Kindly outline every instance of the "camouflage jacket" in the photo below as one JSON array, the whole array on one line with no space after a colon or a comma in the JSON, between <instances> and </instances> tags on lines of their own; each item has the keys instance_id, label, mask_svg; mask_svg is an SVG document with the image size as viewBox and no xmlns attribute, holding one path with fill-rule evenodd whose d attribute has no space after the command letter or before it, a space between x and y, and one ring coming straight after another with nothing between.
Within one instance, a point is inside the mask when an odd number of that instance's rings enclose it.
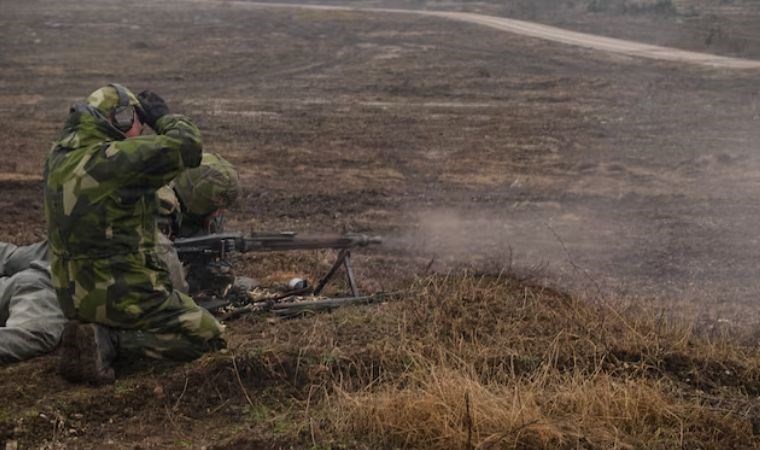
<instances>
[{"instance_id":1,"label":"camouflage jacket","mask_svg":"<svg viewBox=\"0 0 760 450\"><path fill-rule=\"evenodd\" d=\"M71 114L58 141L53 144L45 163L45 215L47 221L52 281L66 317L126 328L140 326L147 316L163 308L173 289L165 264L160 262L157 229L158 200L155 192L187 167L197 167L201 160L202 152L199 129L186 118L178 115L166 115L156 122L157 135L141 136L128 139L87 107L78 107Z\"/></svg>"},{"instance_id":2,"label":"camouflage jacket","mask_svg":"<svg viewBox=\"0 0 760 450\"><path fill-rule=\"evenodd\" d=\"M200 132L186 117L168 114L157 121L157 134L126 139L121 133L85 108L80 108L71 114L65 125L60 139L53 144L45 165L45 211L53 267L58 259L107 258L114 255L153 251L157 241L156 219L158 212L157 190L184 169L199 166L202 155Z\"/></svg>"}]
</instances>

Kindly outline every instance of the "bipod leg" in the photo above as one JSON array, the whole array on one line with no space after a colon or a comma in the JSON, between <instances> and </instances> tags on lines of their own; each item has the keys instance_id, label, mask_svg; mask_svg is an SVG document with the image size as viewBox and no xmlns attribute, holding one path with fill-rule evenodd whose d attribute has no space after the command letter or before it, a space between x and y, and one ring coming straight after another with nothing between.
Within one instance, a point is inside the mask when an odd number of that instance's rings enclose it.
<instances>
[{"instance_id":1,"label":"bipod leg","mask_svg":"<svg viewBox=\"0 0 760 450\"><path fill-rule=\"evenodd\" d=\"M337 258L335 262L331 268L328 272L319 282L317 286L314 290L314 295L320 295L320 294L326 285L332 278L340 267L346 261L346 257L350 259L350 251L347 249L342 249L339 253Z\"/></svg>"},{"instance_id":2,"label":"bipod leg","mask_svg":"<svg viewBox=\"0 0 760 450\"><path fill-rule=\"evenodd\" d=\"M352 297L359 297L359 293L354 276L351 264L351 259L350 252L347 251L343 261L343 265L345 269L347 277L351 291Z\"/></svg>"}]
</instances>

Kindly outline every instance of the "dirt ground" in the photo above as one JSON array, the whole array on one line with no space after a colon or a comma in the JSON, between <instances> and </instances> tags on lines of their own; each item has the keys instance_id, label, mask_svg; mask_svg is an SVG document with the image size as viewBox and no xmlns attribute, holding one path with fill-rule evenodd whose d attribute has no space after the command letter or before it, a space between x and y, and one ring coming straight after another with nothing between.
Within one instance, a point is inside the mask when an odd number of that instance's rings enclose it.
<instances>
[{"instance_id":1,"label":"dirt ground","mask_svg":"<svg viewBox=\"0 0 760 450\"><path fill-rule=\"evenodd\" d=\"M595 53L459 23L420 17L364 13L270 10L226 5L222 2L168 3L163 14L147 3L128 3L131 15L115 4L65 6L34 2L8 5L3 18L2 87L0 100L6 155L0 166L5 216L0 238L22 243L44 237L38 181L44 155L70 104L107 81L117 79L138 90L148 86L167 96L175 109L193 115L203 128L206 148L220 153L240 167L244 195L232 215L232 226L281 229L374 231L388 237L387 252L415 252L428 259L503 259L508 252L519 265L546 264L554 276L612 285L638 293L748 300L757 290L755 222L759 163L752 144L757 136L757 73L720 72Z\"/></svg>"},{"instance_id":2,"label":"dirt ground","mask_svg":"<svg viewBox=\"0 0 760 450\"><path fill-rule=\"evenodd\" d=\"M0 170L0 239L24 244L43 238L41 168L47 149L65 119L68 105L113 80L138 91L149 87L164 96L174 110L192 116L202 128L205 148L222 154L239 168L243 188L239 204L230 211L229 228L369 232L386 236L386 246L356 255L361 284L367 291L401 285L433 261L433 271L446 272L463 266L490 271L512 266L538 274L553 285L584 295L654 298L709 326L720 321L742 329L758 325L760 281L757 196L760 192L760 157L757 153L760 73L743 71L719 71L592 52L470 25L416 16L248 8L219 1L197 2L6 0L0 15L0 131L5 145ZM3 397L39 414L29 419L41 434L35 438L17 421L1 417L0 440L19 434L37 444L112 441L111 445L167 446L190 425L184 421L164 437L145 437L145 421L130 429L130 411L113 410L147 394L159 405L164 387L129 380L116 388L117 406L98 405L97 395L72 393L54 376L52 358L1 369ZM632 39L681 18L680 26L694 27L695 15L657 17L606 12L590 14L578 8L563 21L519 8L519 16ZM240 264L252 275L266 279L289 276L326 265L326 253L288 258L245 257ZM112 417L77 441L77 426L61 425L52 414L63 404L67 412L82 409ZM753 36L733 50L731 40L683 47L751 57L760 55L760 46ZM478 12L507 14L518 10L477 3ZM656 43L695 42L680 35ZM715 16L733 25L740 14ZM213 427L205 429L202 441L214 440ZM742 20L758 17L750 7ZM204 376L197 367L187 377Z\"/></svg>"}]
</instances>

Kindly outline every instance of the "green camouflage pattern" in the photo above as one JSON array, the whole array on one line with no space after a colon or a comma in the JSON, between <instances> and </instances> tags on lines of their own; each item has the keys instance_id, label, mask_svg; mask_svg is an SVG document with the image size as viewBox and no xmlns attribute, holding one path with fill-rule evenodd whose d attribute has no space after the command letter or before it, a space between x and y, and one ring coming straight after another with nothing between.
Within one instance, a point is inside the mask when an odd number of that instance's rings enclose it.
<instances>
[{"instance_id":1,"label":"green camouflage pattern","mask_svg":"<svg viewBox=\"0 0 760 450\"><path fill-rule=\"evenodd\" d=\"M45 211L50 234L51 249L70 258L88 257L94 258L139 251L150 251L155 247L157 203L156 191L187 167L197 167L201 158L200 132L186 117L175 115L162 117L157 124L159 134L126 139L96 116L76 111L70 117L61 137L53 146L47 158L45 170Z\"/></svg>"},{"instance_id":2,"label":"green camouflage pattern","mask_svg":"<svg viewBox=\"0 0 760 450\"><path fill-rule=\"evenodd\" d=\"M175 192L170 185L161 187L157 192L157 194L159 205L159 216L171 216L176 214L181 211L181 206Z\"/></svg>"},{"instance_id":3,"label":"green camouflage pattern","mask_svg":"<svg viewBox=\"0 0 760 450\"><path fill-rule=\"evenodd\" d=\"M165 236L172 239L176 236L179 230L182 218L181 205L171 185L167 185L160 188L157 193L158 205L158 214L157 221L160 232Z\"/></svg>"},{"instance_id":4,"label":"green camouflage pattern","mask_svg":"<svg viewBox=\"0 0 760 450\"><path fill-rule=\"evenodd\" d=\"M233 204L238 197L239 189L239 180L237 172L232 164L217 154L206 152L203 156L200 166L196 168L187 169L177 176L173 184L176 192L183 205L183 212L190 215L199 216L205 216L219 209L227 208Z\"/></svg>"},{"instance_id":5,"label":"green camouflage pattern","mask_svg":"<svg viewBox=\"0 0 760 450\"><path fill-rule=\"evenodd\" d=\"M224 328L209 313L196 305L192 299L174 289L166 266L157 253L158 231L156 220L159 204L156 192L184 169L200 165L202 150L199 130L188 118L178 115L167 115L157 121L155 135L127 139L96 113L86 109L78 109L70 115L59 140L54 143L45 163L45 216L47 221L53 284L62 309L68 318L97 323L135 333L142 337L137 341L122 340L126 352L141 341L138 347L146 356L185 360L190 355L198 355L209 349L208 342L219 338Z\"/></svg>"},{"instance_id":6,"label":"green camouflage pattern","mask_svg":"<svg viewBox=\"0 0 760 450\"><path fill-rule=\"evenodd\" d=\"M108 117L111 113L119 104L119 100L118 91L113 86L104 86L91 93L86 100L87 104L98 109L102 113ZM129 105L135 106L139 106L140 104L137 98L129 89L125 88L127 95Z\"/></svg>"},{"instance_id":7,"label":"green camouflage pattern","mask_svg":"<svg viewBox=\"0 0 760 450\"><path fill-rule=\"evenodd\" d=\"M180 201L181 212L176 233L177 237L189 237L207 233L223 231L223 209L231 206L238 197L239 189L238 175L233 165L218 154L205 152L200 167L185 170L171 183ZM186 277L190 291L194 295L202 297L224 297L235 280L234 270L228 262L223 261L201 263L185 262ZM177 215L173 216L176 221Z\"/></svg>"}]
</instances>

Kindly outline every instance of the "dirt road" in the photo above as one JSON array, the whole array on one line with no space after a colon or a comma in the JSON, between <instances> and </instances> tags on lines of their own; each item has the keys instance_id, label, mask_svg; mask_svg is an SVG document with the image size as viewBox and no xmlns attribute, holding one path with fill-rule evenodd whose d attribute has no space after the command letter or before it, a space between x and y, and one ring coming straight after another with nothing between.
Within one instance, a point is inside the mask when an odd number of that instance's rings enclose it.
<instances>
[{"instance_id":1,"label":"dirt road","mask_svg":"<svg viewBox=\"0 0 760 450\"><path fill-rule=\"evenodd\" d=\"M378 8L355 8L331 5L293 4L235 1L228 1L224 3L244 7L279 8L297 8L324 11L356 11L398 14L416 14L472 23L530 37L606 52L642 58L687 63L718 68L735 69L760 69L760 61L748 59L735 58L682 50L572 31L532 22L465 12L426 11L406 9Z\"/></svg>"}]
</instances>

